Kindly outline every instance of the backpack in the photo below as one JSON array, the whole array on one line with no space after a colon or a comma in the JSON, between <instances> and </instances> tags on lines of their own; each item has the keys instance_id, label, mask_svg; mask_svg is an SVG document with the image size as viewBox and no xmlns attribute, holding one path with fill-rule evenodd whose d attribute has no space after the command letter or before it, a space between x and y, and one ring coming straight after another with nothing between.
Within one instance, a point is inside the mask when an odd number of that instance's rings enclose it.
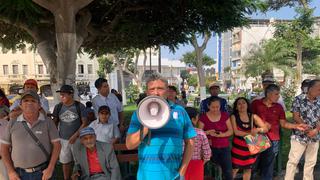
<instances>
[{"instance_id":1,"label":"backpack","mask_svg":"<svg viewBox=\"0 0 320 180\"><path fill-rule=\"evenodd\" d=\"M81 122L81 116L82 118L81 114L80 103L79 101L74 101L75 103L76 108L78 116L79 116ZM62 108L63 104L61 101L57 106L57 115L58 113L57 118L56 116L58 123L60 121L59 116L59 114Z\"/></svg>"}]
</instances>

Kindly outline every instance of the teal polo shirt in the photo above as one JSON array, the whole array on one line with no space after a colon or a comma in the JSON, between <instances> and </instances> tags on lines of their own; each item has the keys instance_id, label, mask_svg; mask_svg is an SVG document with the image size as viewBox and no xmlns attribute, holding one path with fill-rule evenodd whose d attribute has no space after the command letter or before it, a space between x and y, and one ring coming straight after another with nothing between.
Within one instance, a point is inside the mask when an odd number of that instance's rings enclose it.
<instances>
[{"instance_id":1,"label":"teal polo shirt","mask_svg":"<svg viewBox=\"0 0 320 180\"><path fill-rule=\"evenodd\" d=\"M138 148L139 164L138 172L137 177L138 180L150 180L148 179L157 180L169 180L174 179L174 177L178 175L178 171L183 159L183 147L184 139L189 139L195 137L196 133L193 127L190 119L184 108L181 106L173 103L169 101L170 108L171 110L170 115L170 119L167 124L163 127L159 129L151 129L151 138L149 146L147 143L148 138L146 137L141 143ZM128 134L132 134L140 130L141 124L138 120L137 114L138 113L134 112L131 119L130 125L128 130Z\"/></svg>"}]
</instances>

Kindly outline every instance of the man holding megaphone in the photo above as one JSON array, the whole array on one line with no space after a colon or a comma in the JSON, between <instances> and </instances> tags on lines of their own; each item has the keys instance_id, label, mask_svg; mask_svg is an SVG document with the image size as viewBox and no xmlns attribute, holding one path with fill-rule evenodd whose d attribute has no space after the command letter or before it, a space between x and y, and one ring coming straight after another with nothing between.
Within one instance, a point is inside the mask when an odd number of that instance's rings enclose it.
<instances>
[{"instance_id":1,"label":"man holding megaphone","mask_svg":"<svg viewBox=\"0 0 320 180\"><path fill-rule=\"evenodd\" d=\"M152 74L146 83L147 88L146 92L148 96L147 98L140 102L138 109L132 116L126 139L126 145L128 149L134 149L138 146L139 162L139 167L137 175L138 180L142 179L146 180L150 179L155 180L168 180L183 179L185 173L193 152L194 142L192 138L196 136L196 134L188 115L182 106L173 103L173 102L165 100L167 96L168 81L157 74ZM183 141L185 144L185 149L183 153Z\"/></svg>"}]
</instances>

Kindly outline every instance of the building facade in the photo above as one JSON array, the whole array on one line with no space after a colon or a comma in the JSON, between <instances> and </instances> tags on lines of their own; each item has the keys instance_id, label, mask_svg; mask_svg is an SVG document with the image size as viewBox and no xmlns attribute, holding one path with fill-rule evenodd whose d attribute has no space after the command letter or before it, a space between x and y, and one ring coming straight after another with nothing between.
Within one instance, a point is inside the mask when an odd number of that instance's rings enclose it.
<instances>
[{"instance_id":1,"label":"building facade","mask_svg":"<svg viewBox=\"0 0 320 180\"><path fill-rule=\"evenodd\" d=\"M249 26L240 28L235 28L231 31L229 31L222 33L221 44L221 48L216 52L222 54L221 61L223 73L222 74L222 79L224 83L225 88L238 89L252 89L254 84L260 82L260 77L250 78L245 77L243 68L244 62L245 57L249 54L248 52L254 48L260 45L263 41L273 38L273 34L275 30L274 24L280 22L289 22L292 20L276 20L272 18L270 19L252 19ZM313 30L312 37L320 37L320 17L317 17L313 26ZM274 73L274 78L280 81L283 79L284 73L280 70L275 68L273 71Z\"/></svg>"},{"instance_id":2,"label":"building facade","mask_svg":"<svg viewBox=\"0 0 320 180\"><path fill-rule=\"evenodd\" d=\"M23 86L25 80L30 78L38 80L39 87L49 85L50 83L50 76L47 69L38 53L33 51L22 50L24 51L10 51L4 52L0 51L0 87L8 94L12 93ZM96 72L98 68L98 64L96 60L90 58L88 54L78 55L76 62L76 83L79 85L88 85L93 83L98 77Z\"/></svg>"}]
</instances>

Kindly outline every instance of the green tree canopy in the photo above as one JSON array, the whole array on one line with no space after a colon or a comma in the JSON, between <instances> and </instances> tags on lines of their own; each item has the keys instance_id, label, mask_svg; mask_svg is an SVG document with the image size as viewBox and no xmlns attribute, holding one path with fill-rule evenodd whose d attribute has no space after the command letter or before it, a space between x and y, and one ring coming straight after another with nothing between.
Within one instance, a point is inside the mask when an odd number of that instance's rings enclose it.
<instances>
[{"instance_id":1,"label":"green tree canopy","mask_svg":"<svg viewBox=\"0 0 320 180\"><path fill-rule=\"evenodd\" d=\"M198 62L197 60L195 51L191 52L184 53L182 58L181 61L192 67L196 67L198 66ZM215 63L214 59L209 56L206 54L204 54L202 59L203 61L203 65L205 66L209 66L214 64Z\"/></svg>"}]
</instances>

